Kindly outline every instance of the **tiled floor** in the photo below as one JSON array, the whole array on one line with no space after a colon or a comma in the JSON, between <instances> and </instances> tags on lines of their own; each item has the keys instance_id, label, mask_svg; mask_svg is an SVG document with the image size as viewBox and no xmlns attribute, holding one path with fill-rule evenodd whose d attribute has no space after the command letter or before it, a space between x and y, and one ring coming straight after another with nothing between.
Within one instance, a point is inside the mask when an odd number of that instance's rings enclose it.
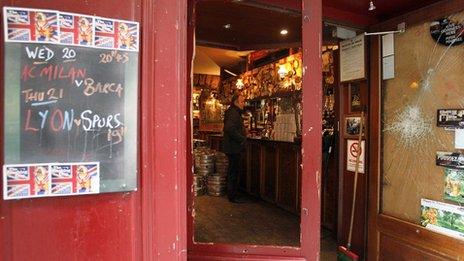
<instances>
[{"instance_id":1,"label":"tiled floor","mask_svg":"<svg viewBox=\"0 0 464 261\"><path fill-rule=\"evenodd\" d=\"M195 231L194 240L197 242L207 243L212 242L234 244L251 244L289 246L299 246L300 227L300 222L299 217L270 204L247 197L246 203L240 204L234 204L229 202L226 198L222 197L200 196L195 199ZM330 233L323 231L321 238L321 256L320 260L326 261L336 260L336 250L337 244L331 237Z\"/></svg>"}]
</instances>

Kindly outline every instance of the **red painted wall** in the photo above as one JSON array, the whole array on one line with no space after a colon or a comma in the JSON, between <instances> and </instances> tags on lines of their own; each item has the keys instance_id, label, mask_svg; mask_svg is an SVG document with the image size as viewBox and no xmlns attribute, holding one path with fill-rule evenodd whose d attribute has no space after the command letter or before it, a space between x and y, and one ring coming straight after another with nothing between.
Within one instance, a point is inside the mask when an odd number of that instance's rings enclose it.
<instances>
[{"instance_id":1,"label":"red painted wall","mask_svg":"<svg viewBox=\"0 0 464 261\"><path fill-rule=\"evenodd\" d=\"M138 200L138 195L110 194L105 195L77 197L71 198L53 198L13 201L15 202L2 203L2 221L5 231L3 237L5 248L3 252L3 260L137 260L136 246L139 241L137 237L138 227L135 213L137 208Z\"/></svg>"},{"instance_id":2,"label":"red painted wall","mask_svg":"<svg viewBox=\"0 0 464 261\"><path fill-rule=\"evenodd\" d=\"M303 94L302 98L303 110L302 139L302 181L301 185L304 192L302 193L301 216L306 218L302 218L302 236L303 256L310 260L318 260L320 252L320 204L321 180L322 146L321 142L322 120L321 116L322 100L322 62L320 54L320 49L322 45L322 0L303 0L303 10L302 14L303 24L303 37L302 41L303 45Z\"/></svg>"},{"instance_id":3,"label":"red painted wall","mask_svg":"<svg viewBox=\"0 0 464 261\"><path fill-rule=\"evenodd\" d=\"M142 150L142 212L143 260L186 260L187 253L186 226L187 198L186 194L187 166L187 134L187 108L186 104L187 94L187 64L187 0L147 0L143 2L144 38L144 49L142 53L142 86L141 104L142 110L141 142Z\"/></svg>"},{"instance_id":4,"label":"red painted wall","mask_svg":"<svg viewBox=\"0 0 464 261\"><path fill-rule=\"evenodd\" d=\"M32 199L9 201L0 200L0 260L140 260L141 247L140 226L140 193L116 193L85 196ZM11 6L52 9L114 18L141 21L141 1L108 0L90 1L74 0L58 1L25 0L23 1L2 1L1 6ZM3 76L3 26L0 38L0 71ZM0 89L3 90L3 81L0 81ZM0 108L3 116L3 104ZM3 127L0 136L3 137Z\"/></svg>"},{"instance_id":5,"label":"red painted wall","mask_svg":"<svg viewBox=\"0 0 464 261\"><path fill-rule=\"evenodd\" d=\"M0 200L0 256L6 260L185 260L187 253L186 191L187 155L187 108L184 104L188 97L186 85L188 73L187 66L187 0L136 0L132 1L114 0L76 0L58 1L24 0L20 1L2 1L1 5L35 8L45 8L108 17L139 21L143 18L142 30L140 112L140 154L139 173L141 186L139 192L129 193L116 193L87 196L7 201ZM321 33L321 0L305 0L303 9L305 42L304 61L308 65L304 81L311 95L304 95L305 127L303 142L304 151L303 185L308 187L308 193L303 194L303 214L309 217L302 223L303 249L287 251L290 256L303 256L310 260L317 256L319 251L319 201L320 149L313 151L312 148L320 148L320 132L321 70L319 52ZM285 253L286 249L256 249L262 256ZM2 34L0 34L0 53L4 50ZM225 247L224 251L235 252L234 247ZM0 58L0 72L3 72L3 60ZM0 137L3 137L3 128L0 128Z\"/></svg>"}]
</instances>

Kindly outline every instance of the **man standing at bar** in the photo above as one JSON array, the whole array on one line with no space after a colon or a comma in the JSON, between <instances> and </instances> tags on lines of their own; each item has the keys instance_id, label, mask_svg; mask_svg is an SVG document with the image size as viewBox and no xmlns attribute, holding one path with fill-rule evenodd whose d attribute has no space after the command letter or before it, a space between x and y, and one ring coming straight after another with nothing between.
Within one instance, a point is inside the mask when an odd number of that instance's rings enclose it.
<instances>
[{"instance_id":1,"label":"man standing at bar","mask_svg":"<svg viewBox=\"0 0 464 261\"><path fill-rule=\"evenodd\" d=\"M241 152L244 150L246 141L246 136L244 124L241 115L245 102L245 98L240 94L234 94L231 101L231 104L225 113L224 120L224 127L223 152L227 155L229 163L227 182L227 195L230 202L237 203L241 203L241 201L237 199L238 179L240 169L241 157Z\"/></svg>"}]
</instances>

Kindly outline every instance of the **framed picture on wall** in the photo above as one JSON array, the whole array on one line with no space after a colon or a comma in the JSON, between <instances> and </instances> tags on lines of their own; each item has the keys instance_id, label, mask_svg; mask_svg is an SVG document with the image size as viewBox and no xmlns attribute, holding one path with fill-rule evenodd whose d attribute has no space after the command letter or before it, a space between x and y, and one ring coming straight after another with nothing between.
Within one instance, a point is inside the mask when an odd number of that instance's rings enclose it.
<instances>
[{"instance_id":1,"label":"framed picture on wall","mask_svg":"<svg viewBox=\"0 0 464 261\"><path fill-rule=\"evenodd\" d=\"M351 114L353 115L349 115L345 116L344 126L344 130L345 136L351 137L355 137L359 135L360 131L361 121L361 116L357 114ZM366 122L364 119L363 128L363 136L365 136L365 132L366 128L365 127Z\"/></svg>"},{"instance_id":2,"label":"framed picture on wall","mask_svg":"<svg viewBox=\"0 0 464 261\"><path fill-rule=\"evenodd\" d=\"M350 112L360 112L362 109L362 103L360 91L360 84L358 83L350 83L348 87L349 87L350 108Z\"/></svg>"}]
</instances>

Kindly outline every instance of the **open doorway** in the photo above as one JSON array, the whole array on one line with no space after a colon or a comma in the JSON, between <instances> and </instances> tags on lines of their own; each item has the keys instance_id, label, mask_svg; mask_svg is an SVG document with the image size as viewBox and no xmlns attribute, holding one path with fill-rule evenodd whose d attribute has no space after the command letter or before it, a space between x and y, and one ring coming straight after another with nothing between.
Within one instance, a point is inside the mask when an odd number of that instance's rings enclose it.
<instances>
[{"instance_id":1,"label":"open doorway","mask_svg":"<svg viewBox=\"0 0 464 261\"><path fill-rule=\"evenodd\" d=\"M301 13L284 10L274 10L244 3L217 1L199 1L196 6L196 37L195 58L193 68L192 95L193 171L194 210L194 243L211 243L280 246L298 248L300 243L301 132L302 108L301 103L302 81L301 30ZM247 140L240 153L240 169L237 182L239 202L231 202L226 195L228 170L231 162L223 151L224 114L230 105L233 95L239 93L246 99L242 114Z\"/></svg>"},{"instance_id":2,"label":"open doorway","mask_svg":"<svg viewBox=\"0 0 464 261\"><path fill-rule=\"evenodd\" d=\"M302 100L304 90L302 86L303 70L301 40L302 11L292 11L236 1L199 1L195 7L195 58L192 70L192 159L192 218L190 234L194 248L204 250L220 245L217 249L246 252L248 246L262 246L281 251L276 253L302 253L302 234L309 232L300 228L308 224L300 214L308 215L307 209L301 206L304 195L302 191L310 186L302 177ZM338 223L337 195L338 189L338 157L336 153L338 124L337 61L338 40L324 41L324 53L328 62L319 90L325 95L319 100L305 106L321 102L324 110L314 118L324 120L323 132L318 132L318 140L330 134L329 144L331 148L321 165L329 170L323 170L323 195L322 239L331 242L323 245L321 258L335 258ZM241 92L246 98L246 105L242 114L247 131L247 144L241 155L241 169L238 181L239 193L245 202L237 204L229 202L226 195L228 159L222 152L224 114L230 104L230 99L235 92ZM311 150L316 154L321 146L314 146Z\"/></svg>"}]
</instances>

